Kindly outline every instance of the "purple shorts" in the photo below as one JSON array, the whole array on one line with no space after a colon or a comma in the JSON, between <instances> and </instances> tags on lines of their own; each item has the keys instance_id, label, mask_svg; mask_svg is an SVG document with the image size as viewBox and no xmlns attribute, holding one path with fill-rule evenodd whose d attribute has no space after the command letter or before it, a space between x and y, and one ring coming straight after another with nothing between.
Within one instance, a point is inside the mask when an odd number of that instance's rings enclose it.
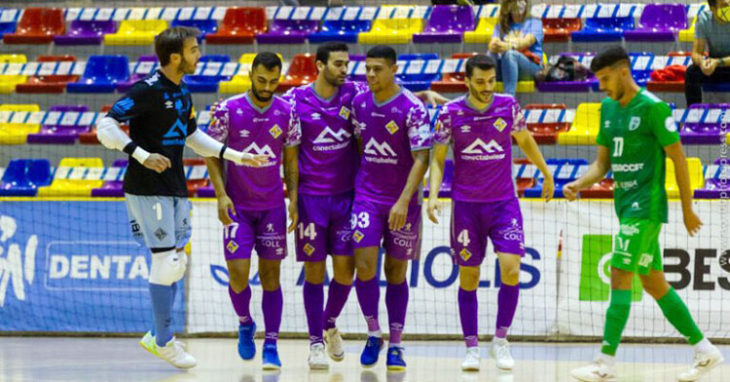
<instances>
[{"instance_id":1,"label":"purple shorts","mask_svg":"<svg viewBox=\"0 0 730 382\"><path fill-rule=\"evenodd\" d=\"M380 247L382 241L386 254L400 260L410 260L418 258L420 250L421 224L421 205L413 202L409 207L405 226L401 230L391 231L388 227L388 219L392 205L383 204L360 200L353 203L352 224L353 231L352 235L354 248L375 247Z\"/></svg>"},{"instance_id":2,"label":"purple shorts","mask_svg":"<svg viewBox=\"0 0 730 382\"><path fill-rule=\"evenodd\" d=\"M350 222L353 194L350 192L333 196L298 195L298 208L299 222L295 231L297 261L308 262L318 262L326 260L327 254L352 256L352 231Z\"/></svg>"},{"instance_id":3,"label":"purple shorts","mask_svg":"<svg viewBox=\"0 0 730 382\"><path fill-rule=\"evenodd\" d=\"M287 254L286 228L286 206L282 206L272 209L257 211L243 210L236 207L236 215L231 214L234 223L224 227L223 238L225 260L250 259L252 250L255 249L260 259L275 260L280 260L285 258Z\"/></svg>"},{"instance_id":4,"label":"purple shorts","mask_svg":"<svg viewBox=\"0 0 730 382\"><path fill-rule=\"evenodd\" d=\"M457 264L464 266L479 266L486 256L487 238L491 239L495 252L525 256L524 244L523 221L518 199L512 198L507 200L492 202L472 202L452 201L451 248Z\"/></svg>"}]
</instances>

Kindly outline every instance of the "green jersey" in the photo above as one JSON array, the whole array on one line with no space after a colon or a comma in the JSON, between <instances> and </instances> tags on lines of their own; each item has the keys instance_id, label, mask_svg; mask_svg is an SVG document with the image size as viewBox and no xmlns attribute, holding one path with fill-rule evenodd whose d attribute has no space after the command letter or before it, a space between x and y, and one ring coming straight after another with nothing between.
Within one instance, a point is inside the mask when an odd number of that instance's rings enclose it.
<instances>
[{"instance_id":1,"label":"green jersey","mask_svg":"<svg viewBox=\"0 0 730 382\"><path fill-rule=\"evenodd\" d=\"M619 103L607 97L601 103L600 128L597 138L597 143L608 148L610 152L611 169L613 173L615 209L619 219L630 218L641 218L667 223L667 197L665 187L665 154L663 148L680 140L677 130L677 125L667 104L645 89L641 89L626 107L621 107Z\"/></svg>"}]
</instances>

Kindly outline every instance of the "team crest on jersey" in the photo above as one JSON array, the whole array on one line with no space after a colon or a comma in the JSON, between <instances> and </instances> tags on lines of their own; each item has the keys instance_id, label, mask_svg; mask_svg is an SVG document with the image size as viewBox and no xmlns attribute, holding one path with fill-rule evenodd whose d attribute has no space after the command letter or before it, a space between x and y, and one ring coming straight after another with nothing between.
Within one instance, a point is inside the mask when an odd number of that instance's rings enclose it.
<instances>
[{"instance_id":1,"label":"team crest on jersey","mask_svg":"<svg viewBox=\"0 0 730 382\"><path fill-rule=\"evenodd\" d=\"M356 230L353 234L352 236L355 242L359 243L363 238L364 236L364 234L358 230Z\"/></svg>"},{"instance_id":2,"label":"team crest on jersey","mask_svg":"<svg viewBox=\"0 0 730 382\"><path fill-rule=\"evenodd\" d=\"M498 118L494 123L493 126L500 132L501 132L506 128L507 124L502 118Z\"/></svg>"},{"instance_id":3,"label":"team crest on jersey","mask_svg":"<svg viewBox=\"0 0 730 382\"><path fill-rule=\"evenodd\" d=\"M387 123L385 127L389 132L391 134L395 134L399 129L399 127L395 121L391 120L391 121Z\"/></svg>"},{"instance_id":4,"label":"team crest on jersey","mask_svg":"<svg viewBox=\"0 0 730 382\"><path fill-rule=\"evenodd\" d=\"M279 124L275 124L269 131L271 135L275 138L278 138L282 133L282 129L277 125Z\"/></svg>"},{"instance_id":5,"label":"team crest on jersey","mask_svg":"<svg viewBox=\"0 0 730 382\"><path fill-rule=\"evenodd\" d=\"M239 247L234 241L230 241L226 247L230 254L231 253L235 253Z\"/></svg>"},{"instance_id":6,"label":"team crest on jersey","mask_svg":"<svg viewBox=\"0 0 730 382\"><path fill-rule=\"evenodd\" d=\"M467 261L471 258L472 254L468 249L464 248L459 253L459 254L463 261Z\"/></svg>"},{"instance_id":7,"label":"team crest on jersey","mask_svg":"<svg viewBox=\"0 0 730 382\"><path fill-rule=\"evenodd\" d=\"M640 117L636 116L633 116L630 121L629 126L629 131L633 131L638 129L640 125L641 121Z\"/></svg>"},{"instance_id":8,"label":"team crest on jersey","mask_svg":"<svg viewBox=\"0 0 730 382\"><path fill-rule=\"evenodd\" d=\"M311 256L315 250L315 248L311 245L308 243L306 243L303 248L303 251L309 256Z\"/></svg>"},{"instance_id":9,"label":"team crest on jersey","mask_svg":"<svg viewBox=\"0 0 730 382\"><path fill-rule=\"evenodd\" d=\"M339 112L339 116L343 118L344 119L349 119L350 114L350 110L347 107L343 106L342 107Z\"/></svg>"}]
</instances>

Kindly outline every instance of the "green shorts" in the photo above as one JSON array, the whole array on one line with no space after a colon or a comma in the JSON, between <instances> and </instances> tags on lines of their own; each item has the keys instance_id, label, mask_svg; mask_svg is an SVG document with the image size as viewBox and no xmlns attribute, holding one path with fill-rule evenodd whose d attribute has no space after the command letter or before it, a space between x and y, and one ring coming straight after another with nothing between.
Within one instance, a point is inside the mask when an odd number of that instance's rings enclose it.
<instances>
[{"instance_id":1,"label":"green shorts","mask_svg":"<svg viewBox=\"0 0 730 382\"><path fill-rule=\"evenodd\" d=\"M661 230L662 223L645 219L627 218L620 221L620 231L614 240L614 249L611 261L611 266L615 268L640 274L645 275L649 273L651 269L663 271L662 258L659 243L659 234Z\"/></svg>"}]
</instances>

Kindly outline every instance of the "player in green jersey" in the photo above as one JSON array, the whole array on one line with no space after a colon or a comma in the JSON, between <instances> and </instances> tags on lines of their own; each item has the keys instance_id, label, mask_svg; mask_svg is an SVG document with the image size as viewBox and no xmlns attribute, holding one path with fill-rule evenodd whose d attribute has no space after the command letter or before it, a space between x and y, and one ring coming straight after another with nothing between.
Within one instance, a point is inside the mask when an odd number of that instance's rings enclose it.
<instances>
[{"instance_id":1,"label":"player in green jersey","mask_svg":"<svg viewBox=\"0 0 730 382\"><path fill-rule=\"evenodd\" d=\"M628 319L631 305L631 287L634 274L638 274L645 291L655 299L667 319L695 348L694 364L690 370L679 375L679 381L694 381L724 360L717 348L708 341L695 323L687 307L665 279L659 242L660 225L667 222L667 197L665 189L665 155L672 160L676 169L676 180L679 187L685 226L691 237L698 232L702 223L693 210L688 168L675 122L668 105L646 90L639 87L632 78L629 57L623 48L615 45L594 58L591 67L600 83L600 88L608 97L601 102L600 129L597 137L598 151L596 160L581 178L564 186L564 196L573 201L579 191L601 180L609 170L613 171L615 208L620 222L620 232L616 235L611 263L611 299L607 310L601 354L590 364L572 371L571 375L582 381L610 381L615 379L615 354L624 328Z\"/></svg>"}]
</instances>

